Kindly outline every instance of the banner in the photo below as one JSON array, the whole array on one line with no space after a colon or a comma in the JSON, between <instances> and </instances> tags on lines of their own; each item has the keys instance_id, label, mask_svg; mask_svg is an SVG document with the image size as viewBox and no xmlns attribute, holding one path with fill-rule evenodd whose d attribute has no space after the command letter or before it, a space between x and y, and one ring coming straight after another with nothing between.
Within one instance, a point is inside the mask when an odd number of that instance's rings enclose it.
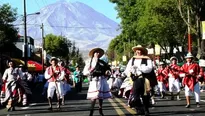
<instances>
[{"instance_id":1,"label":"banner","mask_svg":"<svg viewBox=\"0 0 205 116\"><path fill-rule=\"evenodd\" d=\"M123 56L122 60L123 58L123 62L126 62L127 61L127 57L125 56Z\"/></svg>"},{"instance_id":2,"label":"banner","mask_svg":"<svg viewBox=\"0 0 205 116\"><path fill-rule=\"evenodd\" d=\"M202 39L205 39L205 21L202 21Z\"/></svg>"},{"instance_id":3,"label":"banner","mask_svg":"<svg viewBox=\"0 0 205 116\"><path fill-rule=\"evenodd\" d=\"M158 56L161 54L161 49L160 45L156 44L155 47L155 55Z\"/></svg>"}]
</instances>

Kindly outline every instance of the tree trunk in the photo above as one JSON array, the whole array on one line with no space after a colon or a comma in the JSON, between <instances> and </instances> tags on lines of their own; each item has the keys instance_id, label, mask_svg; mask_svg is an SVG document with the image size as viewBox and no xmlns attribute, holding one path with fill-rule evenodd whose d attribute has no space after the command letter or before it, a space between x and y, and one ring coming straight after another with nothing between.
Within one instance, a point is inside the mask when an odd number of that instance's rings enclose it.
<instances>
[{"instance_id":1,"label":"tree trunk","mask_svg":"<svg viewBox=\"0 0 205 116\"><path fill-rule=\"evenodd\" d=\"M200 23L200 19L198 15L196 15L196 24L197 28L196 26L197 30L197 58L200 58L201 55L203 55L204 47L202 42L201 41L201 31L200 27L201 29Z\"/></svg>"}]
</instances>

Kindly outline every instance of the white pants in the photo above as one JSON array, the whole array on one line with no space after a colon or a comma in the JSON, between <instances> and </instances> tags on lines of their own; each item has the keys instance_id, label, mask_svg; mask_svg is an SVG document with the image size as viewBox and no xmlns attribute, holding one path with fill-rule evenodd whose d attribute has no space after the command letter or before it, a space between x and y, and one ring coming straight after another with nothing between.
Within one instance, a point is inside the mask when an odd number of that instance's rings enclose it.
<instances>
[{"instance_id":1,"label":"white pants","mask_svg":"<svg viewBox=\"0 0 205 116\"><path fill-rule=\"evenodd\" d=\"M175 92L180 92L180 84L179 79L176 79L172 77L169 77L169 91L172 92L177 91Z\"/></svg>"},{"instance_id":2,"label":"white pants","mask_svg":"<svg viewBox=\"0 0 205 116\"><path fill-rule=\"evenodd\" d=\"M158 81L158 87L160 92L165 92L166 90L166 88L163 82Z\"/></svg>"},{"instance_id":3,"label":"white pants","mask_svg":"<svg viewBox=\"0 0 205 116\"><path fill-rule=\"evenodd\" d=\"M61 99L63 95L63 82L59 81L61 82L49 82L48 87L47 93L47 97L49 97L53 98L54 92L56 89L57 96L58 94Z\"/></svg>"},{"instance_id":4,"label":"white pants","mask_svg":"<svg viewBox=\"0 0 205 116\"><path fill-rule=\"evenodd\" d=\"M194 91L193 91L190 90L186 84L185 87L185 96L191 96L193 93L194 92L195 100L197 102L201 101L200 100L200 88L199 83L196 83L194 87Z\"/></svg>"}]
</instances>

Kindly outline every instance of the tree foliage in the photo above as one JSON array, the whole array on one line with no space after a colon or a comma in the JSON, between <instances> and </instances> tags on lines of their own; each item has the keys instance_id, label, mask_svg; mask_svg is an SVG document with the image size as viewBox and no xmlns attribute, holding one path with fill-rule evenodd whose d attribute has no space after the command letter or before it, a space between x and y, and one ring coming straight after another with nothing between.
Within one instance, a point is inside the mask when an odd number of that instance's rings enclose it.
<instances>
[{"instance_id":1,"label":"tree foliage","mask_svg":"<svg viewBox=\"0 0 205 116\"><path fill-rule=\"evenodd\" d=\"M140 38L142 38L144 42L153 42L159 44L166 52L166 47L170 46L170 52L172 52L174 47L180 46L182 45L186 45L186 41L184 41L184 35L186 31L186 26L180 16L179 13L175 13L178 11L177 6L177 2L172 0L156 0L154 1L148 0L146 3L145 9L143 11L143 15L141 16L140 17L137 24L138 25L136 29L140 36Z\"/></svg>"},{"instance_id":2,"label":"tree foliage","mask_svg":"<svg viewBox=\"0 0 205 116\"><path fill-rule=\"evenodd\" d=\"M174 47L176 47L183 44L183 48L187 46L184 36L186 32L186 25L180 15L178 11L177 5L177 1L171 0L111 0L109 1L116 4L116 9L118 12L118 17L121 18L121 27L122 33L114 39L113 39L109 45L108 51L108 55L111 59L113 56L117 56L117 59L121 59L122 55L131 56L132 56L133 52L131 50L132 47L138 44L144 45L146 46L150 44L151 43L159 44L164 50L168 52L166 48L168 45L171 49L169 50L172 51ZM112 53L114 50L117 55L113 55Z\"/></svg>"},{"instance_id":3,"label":"tree foliage","mask_svg":"<svg viewBox=\"0 0 205 116\"><path fill-rule=\"evenodd\" d=\"M0 51L3 52L10 52L7 50L11 50L11 48L14 48L14 41L15 43L18 37L17 29L12 26L12 21L13 23L16 19L16 15L17 15L16 9L14 9L8 4L2 4L4 5L0 6L0 26L1 24L0 29Z\"/></svg>"},{"instance_id":4,"label":"tree foliage","mask_svg":"<svg viewBox=\"0 0 205 116\"><path fill-rule=\"evenodd\" d=\"M80 53L78 48L76 48L75 43L76 42L71 43L71 41L66 38L67 37L52 35L54 34L48 34L47 36L46 34L45 41L45 48L47 52L53 56L61 58L67 61L68 64L71 60L72 61L74 66L75 66L76 62L80 67L84 66L84 62L81 54Z\"/></svg>"},{"instance_id":5,"label":"tree foliage","mask_svg":"<svg viewBox=\"0 0 205 116\"><path fill-rule=\"evenodd\" d=\"M46 34L45 41L45 48L49 54L53 55L53 56L65 58L69 52L68 45L66 42L66 38L65 38L61 36L56 36L52 34L48 34L47 36Z\"/></svg>"},{"instance_id":6,"label":"tree foliage","mask_svg":"<svg viewBox=\"0 0 205 116\"><path fill-rule=\"evenodd\" d=\"M204 41L201 41L202 37L201 36L201 26L200 22L203 21L205 21L205 1L203 0L177 0L177 4L180 15L182 19L183 19L185 24L190 27L191 32L192 36L193 39L191 40L197 40L197 47L198 55L201 55L201 48L202 50L202 54L205 55L205 52L204 43L200 43ZM190 15L190 21L189 23L187 16L188 18L187 14L188 10Z\"/></svg>"}]
</instances>

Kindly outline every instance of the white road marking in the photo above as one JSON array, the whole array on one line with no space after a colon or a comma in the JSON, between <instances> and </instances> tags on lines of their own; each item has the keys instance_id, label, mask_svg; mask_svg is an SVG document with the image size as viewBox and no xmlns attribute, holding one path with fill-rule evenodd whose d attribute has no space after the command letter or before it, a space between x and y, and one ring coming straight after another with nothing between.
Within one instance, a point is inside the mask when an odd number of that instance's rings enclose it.
<instances>
[{"instance_id":1,"label":"white road marking","mask_svg":"<svg viewBox=\"0 0 205 116\"><path fill-rule=\"evenodd\" d=\"M29 107L37 105L37 103L30 103L32 104L29 104L29 106L25 107L20 108L24 110L29 108L31 108Z\"/></svg>"},{"instance_id":2,"label":"white road marking","mask_svg":"<svg viewBox=\"0 0 205 116\"><path fill-rule=\"evenodd\" d=\"M30 107L23 107L20 109L28 109Z\"/></svg>"},{"instance_id":3,"label":"white road marking","mask_svg":"<svg viewBox=\"0 0 205 116\"><path fill-rule=\"evenodd\" d=\"M205 100L201 100L199 101L205 102Z\"/></svg>"}]
</instances>

